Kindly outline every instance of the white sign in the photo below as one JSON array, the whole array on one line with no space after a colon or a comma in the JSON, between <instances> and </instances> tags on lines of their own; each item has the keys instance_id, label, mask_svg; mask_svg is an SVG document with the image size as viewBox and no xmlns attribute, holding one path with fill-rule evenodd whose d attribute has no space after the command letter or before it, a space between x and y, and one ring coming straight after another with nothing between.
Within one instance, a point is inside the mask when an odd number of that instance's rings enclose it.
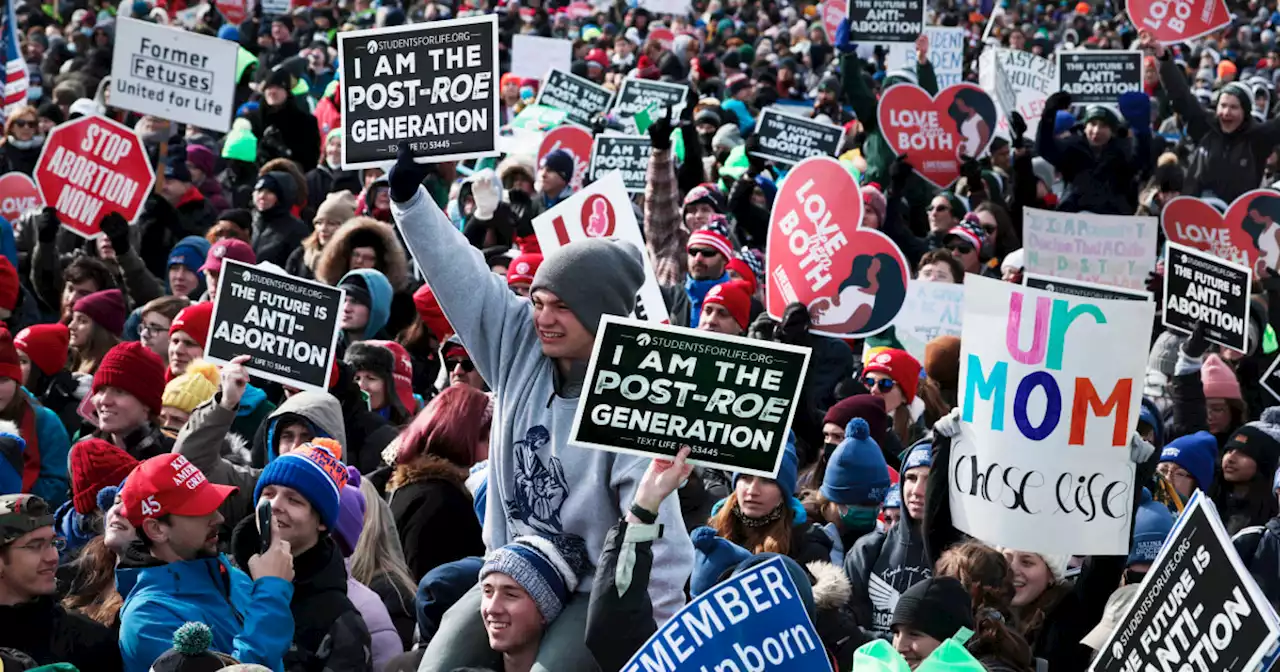
<instances>
[{"instance_id":1,"label":"white sign","mask_svg":"<svg viewBox=\"0 0 1280 672\"><path fill-rule=\"evenodd\" d=\"M117 23L110 90L110 104L115 107L171 120L218 132L230 131L233 113L238 45L234 42L122 17Z\"/></svg>"},{"instance_id":2,"label":"white sign","mask_svg":"<svg viewBox=\"0 0 1280 672\"><path fill-rule=\"evenodd\" d=\"M591 238L617 238L635 245L645 257L645 281L639 292L633 316L638 319L661 323L669 321L669 316L627 191L620 173L613 171L603 176L590 185L533 220L533 224L539 244L545 255L573 241Z\"/></svg>"},{"instance_id":3,"label":"white sign","mask_svg":"<svg viewBox=\"0 0 1280 672\"><path fill-rule=\"evenodd\" d=\"M979 57L979 82L981 87L989 91L997 91L995 59L999 59L1000 70L1016 95L1016 110L1028 124L1030 137L1034 136L1035 127L1044 110L1044 104L1049 94L1057 90L1057 72L1052 62L1040 56L1021 50L987 47ZM998 119L996 134L1007 139L1011 138L1008 122L1009 110L1004 109L997 97Z\"/></svg>"},{"instance_id":4,"label":"white sign","mask_svg":"<svg viewBox=\"0 0 1280 672\"><path fill-rule=\"evenodd\" d=\"M636 5L653 13L662 14L669 14L683 16L688 15L693 7L689 0L637 0Z\"/></svg>"},{"instance_id":5,"label":"white sign","mask_svg":"<svg viewBox=\"0 0 1280 672\"><path fill-rule=\"evenodd\" d=\"M541 79L552 69L569 72L572 60L572 42L565 39L548 38L533 35L515 34L512 38L512 54L510 71L519 77Z\"/></svg>"},{"instance_id":6,"label":"white sign","mask_svg":"<svg viewBox=\"0 0 1280 672\"><path fill-rule=\"evenodd\" d=\"M1159 225L1157 217L1129 215L1100 215L1089 213L1071 213L1023 207L1023 246L1026 271L1071 280L1080 280L1136 290L1145 289L1148 274L1152 270L1157 254L1156 242Z\"/></svg>"},{"instance_id":7,"label":"white sign","mask_svg":"<svg viewBox=\"0 0 1280 672\"><path fill-rule=\"evenodd\" d=\"M967 38L964 28L927 25L922 33L929 38L929 50L928 59L933 68L937 82L939 91L963 81L964 63L964 50ZM888 44L888 55L886 59L886 67L888 71L903 70L915 73L917 66L915 44L903 43Z\"/></svg>"},{"instance_id":8,"label":"white sign","mask_svg":"<svg viewBox=\"0 0 1280 672\"><path fill-rule=\"evenodd\" d=\"M925 359L925 348L929 341L940 336L960 336L963 322L964 296L964 284L910 280L903 305L893 322L895 333L904 349L922 363Z\"/></svg>"}]
</instances>

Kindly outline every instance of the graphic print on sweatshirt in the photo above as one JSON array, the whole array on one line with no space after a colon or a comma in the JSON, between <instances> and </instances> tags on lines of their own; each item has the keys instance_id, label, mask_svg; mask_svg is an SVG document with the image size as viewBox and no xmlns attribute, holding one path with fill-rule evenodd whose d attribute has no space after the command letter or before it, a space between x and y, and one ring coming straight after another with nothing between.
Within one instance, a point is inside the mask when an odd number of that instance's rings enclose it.
<instances>
[{"instance_id":1,"label":"graphic print on sweatshirt","mask_svg":"<svg viewBox=\"0 0 1280 672\"><path fill-rule=\"evenodd\" d=\"M550 454L551 437L549 432L542 424L529 429L523 440L515 442L513 454L514 462L514 498L505 502L508 520L520 523L541 535L557 535L563 532L561 509L569 493L569 487L559 458Z\"/></svg>"},{"instance_id":2,"label":"graphic print on sweatshirt","mask_svg":"<svg viewBox=\"0 0 1280 672\"><path fill-rule=\"evenodd\" d=\"M898 566L880 573L874 571L869 575L867 592L873 609L873 631L879 636L891 636L890 627L892 616L902 593L916 583L932 577L932 570L927 567L912 567Z\"/></svg>"}]
</instances>

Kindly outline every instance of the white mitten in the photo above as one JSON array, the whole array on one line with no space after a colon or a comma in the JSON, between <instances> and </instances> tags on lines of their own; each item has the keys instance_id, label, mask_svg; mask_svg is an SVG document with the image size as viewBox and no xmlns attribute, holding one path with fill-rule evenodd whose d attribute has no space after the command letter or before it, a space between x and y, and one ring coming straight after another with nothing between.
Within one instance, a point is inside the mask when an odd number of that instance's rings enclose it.
<instances>
[{"instance_id":1,"label":"white mitten","mask_svg":"<svg viewBox=\"0 0 1280 672\"><path fill-rule=\"evenodd\" d=\"M934 425L933 430L935 434L948 438L953 438L961 433L961 409L955 407L949 414L939 419Z\"/></svg>"},{"instance_id":2,"label":"white mitten","mask_svg":"<svg viewBox=\"0 0 1280 672\"><path fill-rule=\"evenodd\" d=\"M501 201L501 194L497 186L497 177L491 169L485 169L472 176L472 192L475 204L474 216L479 219L484 220L492 219L498 205Z\"/></svg>"}]
</instances>

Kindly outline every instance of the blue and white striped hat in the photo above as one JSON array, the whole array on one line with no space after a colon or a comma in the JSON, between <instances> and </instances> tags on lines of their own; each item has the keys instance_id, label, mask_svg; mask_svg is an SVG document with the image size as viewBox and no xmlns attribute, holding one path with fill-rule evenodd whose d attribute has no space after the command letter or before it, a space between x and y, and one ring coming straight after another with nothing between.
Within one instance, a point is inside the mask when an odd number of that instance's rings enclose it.
<instances>
[{"instance_id":1,"label":"blue and white striped hat","mask_svg":"<svg viewBox=\"0 0 1280 672\"><path fill-rule=\"evenodd\" d=\"M560 535L555 537L523 536L496 550L487 558L479 574L481 583L491 573L505 574L520 584L534 601L546 622L550 623L560 614L569 598L577 588L579 575L589 568L584 540L574 535Z\"/></svg>"}]
</instances>

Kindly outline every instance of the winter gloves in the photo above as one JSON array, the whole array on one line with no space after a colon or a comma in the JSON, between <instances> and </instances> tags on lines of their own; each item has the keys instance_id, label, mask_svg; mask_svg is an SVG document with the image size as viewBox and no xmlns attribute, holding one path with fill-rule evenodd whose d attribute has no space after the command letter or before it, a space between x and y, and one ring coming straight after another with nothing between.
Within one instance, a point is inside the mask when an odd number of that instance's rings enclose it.
<instances>
[{"instance_id":1,"label":"winter gloves","mask_svg":"<svg viewBox=\"0 0 1280 672\"><path fill-rule=\"evenodd\" d=\"M405 203L415 196L419 187L435 168L428 164L419 164L415 162L413 154L406 140L399 143L396 161L389 172L388 179L391 196L394 202Z\"/></svg>"}]
</instances>

